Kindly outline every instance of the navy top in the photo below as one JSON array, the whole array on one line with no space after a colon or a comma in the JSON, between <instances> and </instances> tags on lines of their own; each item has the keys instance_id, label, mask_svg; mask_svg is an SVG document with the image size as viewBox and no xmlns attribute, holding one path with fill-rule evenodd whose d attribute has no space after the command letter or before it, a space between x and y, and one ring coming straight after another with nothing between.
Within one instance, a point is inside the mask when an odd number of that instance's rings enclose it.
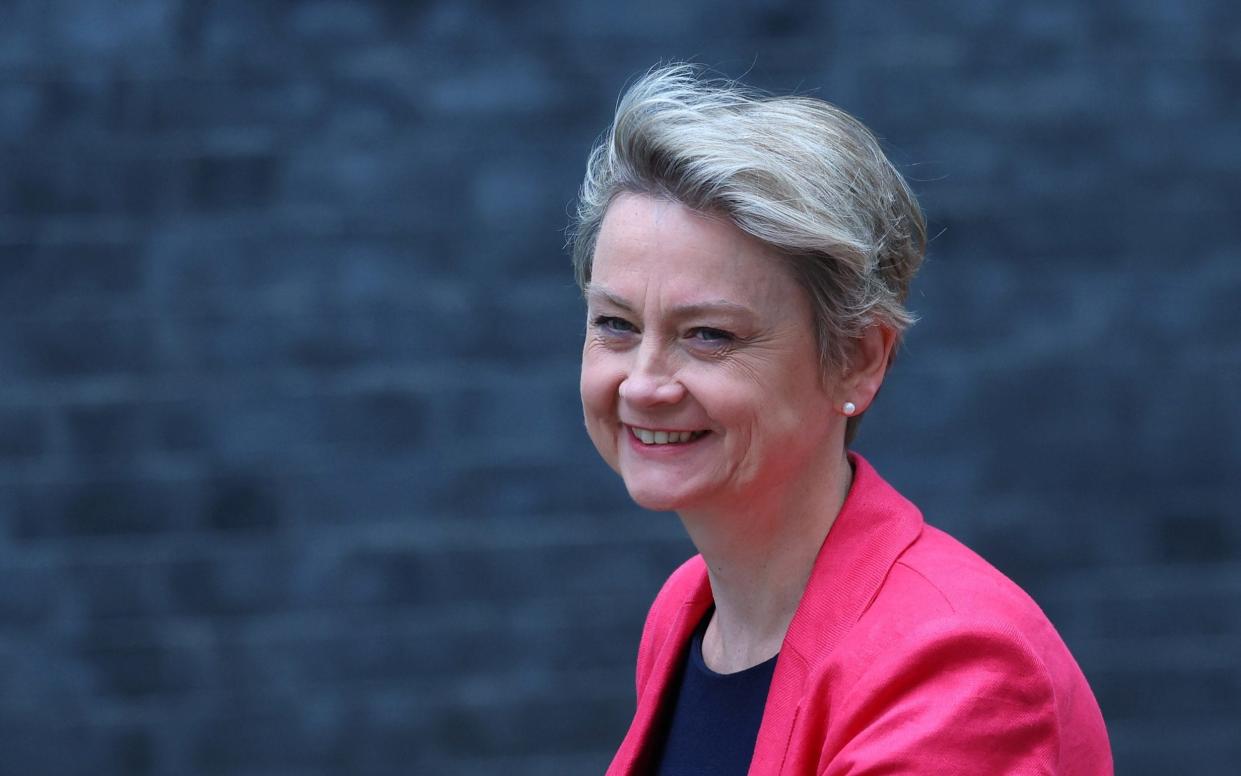
<instances>
[{"instance_id":1,"label":"navy top","mask_svg":"<svg viewBox=\"0 0 1241 776\"><path fill-rule=\"evenodd\" d=\"M656 758L655 776L678 776L686 774L721 776L745 776L749 769L777 657L758 665L733 674L717 674L705 665L702 655L703 636L713 612L711 608L696 629L682 664L679 681L673 690L666 719L664 737Z\"/></svg>"}]
</instances>

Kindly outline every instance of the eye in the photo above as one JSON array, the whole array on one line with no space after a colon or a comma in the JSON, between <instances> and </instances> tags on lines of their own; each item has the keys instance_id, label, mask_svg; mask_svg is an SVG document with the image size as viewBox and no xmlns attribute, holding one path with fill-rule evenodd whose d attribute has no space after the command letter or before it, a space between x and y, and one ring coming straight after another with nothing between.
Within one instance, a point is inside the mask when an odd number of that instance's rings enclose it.
<instances>
[{"instance_id":1,"label":"eye","mask_svg":"<svg viewBox=\"0 0 1241 776\"><path fill-rule=\"evenodd\" d=\"M723 330L707 327L697 327L689 331L689 337L701 343L716 345L720 345L733 342L735 338L731 333Z\"/></svg>"},{"instance_id":2,"label":"eye","mask_svg":"<svg viewBox=\"0 0 1241 776\"><path fill-rule=\"evenodd\" d=\"M606 334L616 335L625 334L636 332L636 328L629 322L622 318L614 316L601 315L593 318L592 325Z\"/></svg>"}]
</instances>

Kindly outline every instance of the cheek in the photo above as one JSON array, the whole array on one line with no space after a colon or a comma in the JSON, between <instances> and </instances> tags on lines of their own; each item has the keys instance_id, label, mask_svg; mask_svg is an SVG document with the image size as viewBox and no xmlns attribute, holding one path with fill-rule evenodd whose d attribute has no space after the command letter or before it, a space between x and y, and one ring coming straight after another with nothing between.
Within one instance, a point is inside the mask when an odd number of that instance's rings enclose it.
<instances>
[{"instance_id":1,"label":"cheek","mask_svg":"<svg viewBox=\"0 0 1241 776\"><path fill-rule=\"evenodd\" d=\"M686 374L681 381L693 402L704 410L711 422L734 433L748 427L766 399L762 388L751 381L737 378L737 376L709 369L694 373Z\"/></svg>"},{"instance_id":2,"label":"cheek","mask_svg":"<svg viewBox=\"0 0 1241 776\"><path fill-rule=\"evenodd\" d=\"M592 425L600 420L600 416L613 414L619 380L607 366L598 359L587 354L583 359L580 380L580 392L583 408L587 422Z\"/></svg>"},{"instance_id":3,"label":"cheek","mask_svg":"<svg viewBox=\"0 0 1241 776\"><path fill-rule=\"evenodd\" d=\"M619 472L617 441L614 431L616 419L616 392L618 380L596 362L584 358L580 381L580 392L587 434L599 455L610 467Z\"/></svg>"},{"instance_id":4,"label":"cheek","mask_svg":"<svg viewBox=\"0 0 1241 776\"><path fill-rule=\"evenodd\" d=\"M715 375L696 380L691 390L696 400L706 411L712 422L726 432L726 439L733 457L748 460L756 456L778 453L801 434L800 424L803 418L800 397L792 397L791 388L778 380L759 380Z\"/></svg>"}]
</instances>

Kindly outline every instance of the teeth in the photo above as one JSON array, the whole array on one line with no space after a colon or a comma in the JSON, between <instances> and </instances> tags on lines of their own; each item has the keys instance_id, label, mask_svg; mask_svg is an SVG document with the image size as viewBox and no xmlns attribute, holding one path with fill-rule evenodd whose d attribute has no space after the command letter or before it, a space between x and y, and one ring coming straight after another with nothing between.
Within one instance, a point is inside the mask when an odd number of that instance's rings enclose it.
<instances>
[{"instance_id":1,"label":"teeth","mask_svg":"<svg viewBox=\"0 0 1241 776\"><path fill-rule=\"evenodd\" d=\"M649 445L662 445L688 442L700 435L698 432L684 431L656 431L635 427L630 427L634 435L643 443Z\"/></svg>"}]
</instances>

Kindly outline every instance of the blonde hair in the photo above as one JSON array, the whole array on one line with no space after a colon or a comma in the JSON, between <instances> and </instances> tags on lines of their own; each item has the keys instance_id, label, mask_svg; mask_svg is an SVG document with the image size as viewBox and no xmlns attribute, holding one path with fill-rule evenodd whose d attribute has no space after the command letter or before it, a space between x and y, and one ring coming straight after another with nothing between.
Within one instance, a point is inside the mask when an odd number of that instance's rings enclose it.
<instances>
[{"instance_id":1,"label":"blonde hair","mask_svg":"<svg viewBox=\"0 0 1241 776\"><path fill-rule=\"evenodd\" d=\"M821 363L825 373L842 373L848 367L849 343L874 324L887 326L899 337L916 319L903 305L926 248L925 221L912 191L881 149L878 140L858 119L824 101L806 96L769 96L733 81L704 78L698 65L674 64L653 69L630 86L619 101L613 123L590 154L570 234L576 279L583 290L589 283L595 245L606 210L619 194L629 192L666 198L698 211L722 214L739 228L784 254L812 302ZM851 440L859 417L853 417L847 437Z\"/></svg>"}]
</instances>

